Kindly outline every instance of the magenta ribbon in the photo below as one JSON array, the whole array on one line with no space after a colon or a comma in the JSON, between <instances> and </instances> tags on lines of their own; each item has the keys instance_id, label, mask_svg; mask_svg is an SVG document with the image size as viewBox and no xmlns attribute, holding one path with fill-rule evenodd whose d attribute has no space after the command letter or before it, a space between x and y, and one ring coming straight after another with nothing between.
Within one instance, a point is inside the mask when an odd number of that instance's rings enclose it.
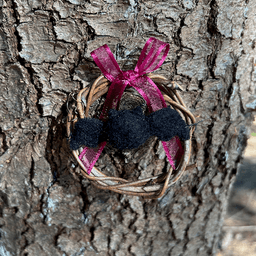
<instances>
[{"instance_id":1,"label":"magenta ribbon","mask_svg":"<svg viewBox=\"0 0 256 256\"><path fill-rule=\"evenodd\" d=\"M169 51L169 44L163 42L155 38L151 37L146 43L139 58L138 62L134 70L122 71L108 46L106 44L91 52L91 56L106 78L112 83L109 88L102 112L99 118L103 121L106 121L108 117L108 111L111 109L116 109L126 87L128 85L133 87L140 93L147 103L150 113L158 110L167 107L165 101L161 92L151 79L146 74L154 71L162 65ZM85 147L79 156L79 158L82 162L87 170L89 175L94 165L99 157L107 142L106 141L101 143L95 148L91 148ZM174 163L175 156L178 161L184 152L179 139L176 136L169 141L162 141L163 147L166 153L168 159L174 170L175 168L175 161Z\"/></svg>"}]
</instances>

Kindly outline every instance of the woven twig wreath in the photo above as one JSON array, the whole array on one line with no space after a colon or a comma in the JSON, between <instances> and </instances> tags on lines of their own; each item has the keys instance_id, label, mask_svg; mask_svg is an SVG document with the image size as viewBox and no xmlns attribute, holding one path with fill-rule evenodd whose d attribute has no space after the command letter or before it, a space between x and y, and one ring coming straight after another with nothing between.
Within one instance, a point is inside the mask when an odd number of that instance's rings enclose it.
<instances>
[{"instance_id":1,"label":"woven twig wreath","mask_svg":"<svg viewBox=\"0 0 256 256\"><path fill-rule=\"evenodd\" d=\"M135 181L124 180L123 178L107 176L96 168L94 166L89 176L85 167L79 158L82 148L72 151L73 154L81 168L81 174L85 177L90 180L92 184L98 188L113 191L122 194L141 196L152 199L162 197L168 188L180 179L185 170L189 169L188 164L190 159L191 147L191 139L194 128L193 126L190 130L190 139L185 141L184 142L184 153L176 168L174 175L172 167L165 173L155 176ZM107 93L110 83L104 76L98 77L90 88L85 88L80 91L77 96L77 108L79 115L78 117L73 111L69 112L67 126L67 134L70 138L72 128L73 128L76 121L80 118L89 117L90 106L98 99L102 96ZM174 85L171 87L167 86L170 82L170 81L163 76L150 74L147 75L153 80L160 90L166 103L179 112L181 116L185 121L187 125L195 124L195 117L186 107L177 90L176 91L177 85L175 82L171 82ZM84 105L82 99L85 99L86 107Z\"/></svg>"}]
</instances>

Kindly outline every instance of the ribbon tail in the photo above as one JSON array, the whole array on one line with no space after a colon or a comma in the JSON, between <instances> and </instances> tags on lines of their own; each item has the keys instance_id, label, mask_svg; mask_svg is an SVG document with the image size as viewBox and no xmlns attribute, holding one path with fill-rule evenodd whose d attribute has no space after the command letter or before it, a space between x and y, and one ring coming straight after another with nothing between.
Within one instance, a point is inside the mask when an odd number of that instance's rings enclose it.
<instances>
[{"instance_id":1,"label":"ribbon tail","mask_svg":"<svg viewBox=\"0 0 256 256\"><path fill-rule=\"evenodd\" d=\"M130 84L132 86L140 93L147 103L150 112L154 112L160 109L167 107L166 103L160 90L150 78L146 76L143 76L134 81ZM162 141L163 147L166 153L166 155L173 169L175 169L175 159L176 159L178 163L184 153L181 143L178 137L174 137L170 141L164 142L166 141Z\"/></svg>"},{"instance_id":2,"label":"ribbon tail","mask_svg":"<svg viewBox=\"0 0 256 256\"><path fill-rule=\"evenodd\" d=\"M181 158L184 153L184 149L183 149L180 141L178 137L177 138L176 136L169 141L166 141L168 142L162 141L162 143L163 147L166 153L166 155L173 169L174 171L175 169L175 162L179 163L179 162Z\"/></svg>"},{"instance_id":3,"label":"ribbon tail","mask_svg":"<svg viewBox=\"0 0 256 256\"><path fill-rule=\"evenodd\" d=\"M91 148L85 147L79 156L79 158L83 164L86 169L88 174L90 174L92 169L102 152L106 144L106 142L101 142L103 143L99 144L97 148Z\"/></svg>"},{"instance_id":4,"label":"ribbon tail","mask_svg":"<svg viewBox=\"0 0 256 256\"><path fill-rule=\"evenodd\" d=\"M119 81L118 84L114 81L111 85L108 91L108 93L100 116L99 119L103 121L106 121L108 116L108 111L111 109L116 109L120 101L124 91L128 83L127 81ZM105 141L100 144L95 148L91 148L85 147L79 156L79 158L82 162L86 169L89 175L92 169L102 152L107 142Z\"/></svg>"},{"instance_id":5,"label":"ribbon tail","mask_svg":"<svg viewBox=\"0 0 256 256\"><path fill-rule=\"evenodd\" d=\"M123 80L119 81L114 81L109 88L108 92L103 108L102 112L99 118L101 120L105 122L108 116L108 111L111 109L117 109L119 103L126 87L128 85L128 81L124 81Z\"/></svg>"}]
</instances>

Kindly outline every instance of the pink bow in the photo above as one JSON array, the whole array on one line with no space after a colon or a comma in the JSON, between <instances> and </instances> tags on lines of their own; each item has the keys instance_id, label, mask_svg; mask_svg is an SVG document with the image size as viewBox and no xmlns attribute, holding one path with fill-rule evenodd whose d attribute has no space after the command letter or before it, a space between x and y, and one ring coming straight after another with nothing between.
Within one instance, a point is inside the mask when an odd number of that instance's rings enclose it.
<instances>
[{"instance_id":1,"label":"pink bow","mask_svg":"<svg viewBox=\"0 0 256 256\"><path fill-rule=\"evenodd\" d=\"M122 71L109 48L106 44L91 52L91 56L106 78L111 82L102 112L99 118L104 121L107 120L109 109L116 109L118 104L127 85L134 87L143 97L146 101L150 112L154 112L167 106L161 92L151 79L146 74L154 71L161 66L167 56L169 49L169 44L163 42L152 37L146 43L139 58L138 62L134 70ZM97 148L91 148L85 147L79 157L87 170L89 175L106 144L106 141L99 144ZM184 153L180 141L176 136L167 142L162 141L163 146L171 166L175 169L175 165L174 160L176 156L178 160Z\"/></svg>"}]
</instances>

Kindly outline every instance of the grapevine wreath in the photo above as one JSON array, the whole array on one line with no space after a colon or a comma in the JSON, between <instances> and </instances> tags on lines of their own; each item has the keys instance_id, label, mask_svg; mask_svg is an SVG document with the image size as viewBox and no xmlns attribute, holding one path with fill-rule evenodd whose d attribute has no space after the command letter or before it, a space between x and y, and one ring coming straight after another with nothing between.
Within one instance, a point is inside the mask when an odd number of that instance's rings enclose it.
<instances>
[{"instance_id":1,"label":"grapevine wreath","mask_svg":"<svg viewBox=\"0 0 256 256\"><path fill-rule=\"evenodd\" d=\"M191 112L187 109L177 90L173 81L171 86L167 86L170 82L165 77L151 73L160 67L167 56L170 45L154 38L150 38L145 45L134 70L122 71L108 46L104 45L95 50L91 54L95 62L105 76L98 77L90 88L86 87L78 93L76 103L79 116L71 111L68 118L67 131L72 152L81 168L81 174L90 180L96 187L109 190L123 194L142 196L148 198L158 198L164 195L165 191L180 178L186 169L190 158L191 146L191 137L194 130L195 118ZM151 136L156 136L161 142L171 166L167 172L149 178L132 181L121 178L107 176L96 168L94 166L102 151L107 143L120 150L138 148ZM144 115L140 105L131 110L117 110L126 87L132 87L145 99L150 115ZM90 106L98 99L107 93L106 99L99 118L89 118Z\"/></svg>"}]
</instances>

